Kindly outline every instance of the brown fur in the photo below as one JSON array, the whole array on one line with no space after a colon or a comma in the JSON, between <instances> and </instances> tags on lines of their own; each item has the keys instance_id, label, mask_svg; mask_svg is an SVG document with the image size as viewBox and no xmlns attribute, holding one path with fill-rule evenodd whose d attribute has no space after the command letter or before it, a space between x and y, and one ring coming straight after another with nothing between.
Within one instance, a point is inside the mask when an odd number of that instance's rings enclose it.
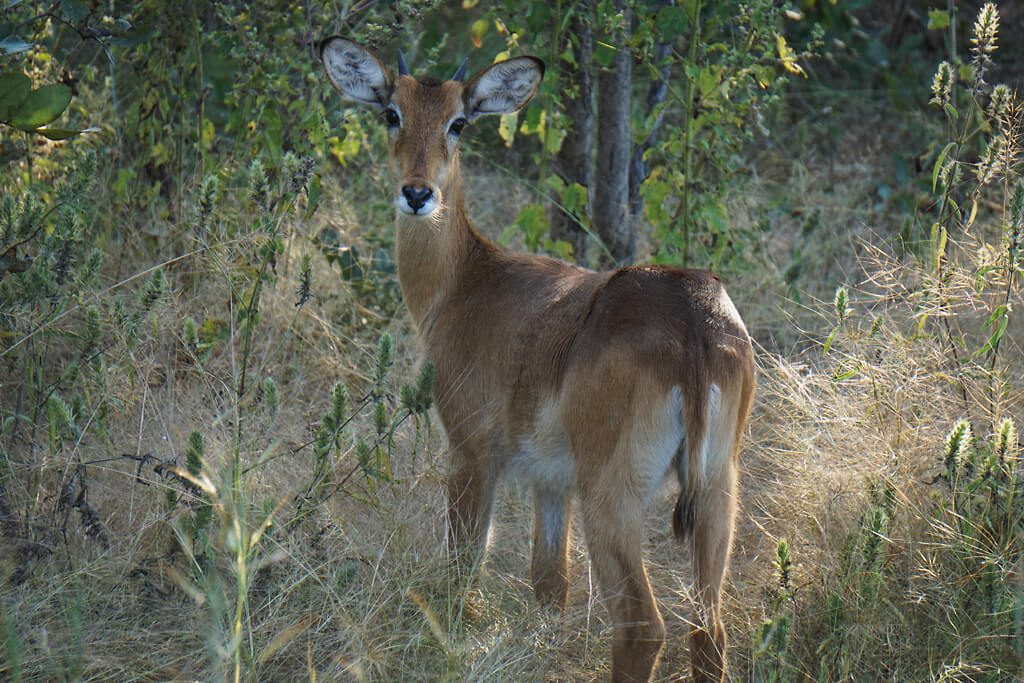
<instances>
[{"instance_id":1,"label":"brown fur","mask_svg":"<svg viewBox=\"0 0 1024 683\"><path fill-rule=\"evenodd\" d=\"M503 251L479 234L465 214L457 147L445 133L450 119L461 112L475 81L425 86L410 76L387 77L404 121L390 141L397 196L406 184L432 188L442 204L430 217L397 215L398 279L436 371L435 403L449 439L452 460L448 484L451 547L473 560L484 550L497 483L509 469L534 481L537 509L531 570L535 593L540 601L564 605L568 588L568 536L573 492L578 493L590 557L614 623L612 681L648 681L665 639L665 628L650 588L640 550L644 509L666 473L676 471L682 490L673 525L679 538L692 538L698 613L691 647L694 678L701 680L724 679L726 638L719 612L735 516L738 449L754 392L754 361L750 340L716 276L707 272L659 267L630 267L598 273L549 258Z\"/></svg>"}]
</instances>

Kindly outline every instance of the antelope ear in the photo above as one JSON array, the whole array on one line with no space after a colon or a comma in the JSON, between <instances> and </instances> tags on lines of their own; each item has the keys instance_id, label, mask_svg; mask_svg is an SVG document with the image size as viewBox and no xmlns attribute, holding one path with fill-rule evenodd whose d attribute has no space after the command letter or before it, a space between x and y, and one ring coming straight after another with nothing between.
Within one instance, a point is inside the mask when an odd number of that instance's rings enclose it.
<instances>
[{"instance_id":1,"label":"antelope ear","mask_svg":"<svg viewBox=\"0 0 1024 683\"><path fill-rule=\"evenodd\" d=\"M493 64L475 75L465 86L464 101L466 116L469 121L483 114L507 114L522 109L533 97L537 91L544 74L545 67L543 61L535 57L525 56L511 59Z\"/></svg>"},{"instance_id":2,"label":"antelope ear","mask_svg":"<svg viewBox=\"0 0 1024 683\"><path fill-rule=\"evenodd\" d=\"M322 42L320 48L320 56L328 76L335 87L344 97L361 103L384 107L389 103L393 86L393 77L376 55L366 48L352 41L339 37L329 37Z\"/></svg>"}]
</instances>

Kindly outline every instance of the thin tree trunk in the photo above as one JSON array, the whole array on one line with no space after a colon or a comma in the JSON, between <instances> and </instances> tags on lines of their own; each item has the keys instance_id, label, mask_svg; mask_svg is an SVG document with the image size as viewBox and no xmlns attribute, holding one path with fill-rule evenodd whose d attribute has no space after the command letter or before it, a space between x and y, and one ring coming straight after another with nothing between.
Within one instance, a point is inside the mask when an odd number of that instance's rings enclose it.
<instances>
[{"instance_id":1,"label":"thin tree trunk","mask_svg":"<svg viewBox=\"0 0 1024 683\"><path fill-rule=\"evenodd\" d=\"M592 177L591 154L593 143L593 39L591 27L591 2L586 0L577 4L569 24L566 37L573 49L575 69L571 63L563 62L561 70L564 112L570 127L555 160L555 172L567 186L576 183L586 188L589 197ZM581 226L581 219L589 209L589 200L587 206L579 207L576 212L567 212L557 207L552 211L550 232L552 239L564 241L571 244L576 262L585 267L588 263L587 252L588 236Z\"/></svg>"},{"instance_id":2,"label":"thin tree trunk","mask_svg":"<svg viewBox=\"0 0 1024 683\"><path fill-rule=\"evenodd\" d=\"M629 181L632 146L630 124L631 84L632 59L628 44L631 13L623 0L616 0L615 7L625 14L625 27L619 35L614 36L617 52L610 68L601 70L598 77L597 171L593 196L593 225L595 231L610 253L601 253L600 258L603 266L615 266L631 263L635 258L636 238L629 205Z\"/></svg>"},{"instance_id":3,"label":"thin tree trunk","mask_svg":"<svg viewBox=\"0 0 1024 683\"><path fill-rule=\"evenodd\" d=\"M652 147L660 132L664 118L664 110L658 112L647 135L634 151L630 165L629 189L631 218L635 227L643 210L643 199L640 193L640 186L648 175L648 168L643 155ZM650 117L666 98L670 63L668 59L673 45L668 41L655 45L653 63L659 65L659 78L651 82L648 92L646 114L645 119ZM675 4L669 1L662 5Z\"/></svg>"}]
</instances>

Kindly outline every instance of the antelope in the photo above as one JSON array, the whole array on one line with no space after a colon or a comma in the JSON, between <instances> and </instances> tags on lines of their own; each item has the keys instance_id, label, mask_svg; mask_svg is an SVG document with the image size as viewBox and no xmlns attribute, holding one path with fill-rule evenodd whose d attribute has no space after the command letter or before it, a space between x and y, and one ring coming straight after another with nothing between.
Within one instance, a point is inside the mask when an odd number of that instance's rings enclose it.
<instances>
[{"instance_id":1,"label":"antelope","mask_svg":"<svg viewBox=\"0 0 1024 683\"><path fill-rule=\"evenodd\" d=\"M531 571L534 594L543 605L565 606L569 582L568 542L574 496L578 496L589 556L613 624L612 681L649 681L667 636L642 559L643 514L665 478L675 475L681 488L672 519L676 539L690 542L695 568L696 625L691 632L691 667L695 680L723 680L726 672L726 633L721 620L721 595L736 517L738 451L756 387L751 339L720 279L710 272L638 265L600 273L543 256L505 251L484 237L467 217L458 143L464 128L483 115L516 112L537 93L545 63L529 55L496 62L465 81L465 61L449 81L412 77L400 51L397 74L392 73L372 51L343 37L330 37L321 43L320 54L328 77L344 98L378 109L387 128L394 189L398 277L405 302L436 372L434 402L449 441L448 542L455 556L484 557L498 482L507 474L524 478L532 485L535 507Z\"/></svg>"}]
</instances>

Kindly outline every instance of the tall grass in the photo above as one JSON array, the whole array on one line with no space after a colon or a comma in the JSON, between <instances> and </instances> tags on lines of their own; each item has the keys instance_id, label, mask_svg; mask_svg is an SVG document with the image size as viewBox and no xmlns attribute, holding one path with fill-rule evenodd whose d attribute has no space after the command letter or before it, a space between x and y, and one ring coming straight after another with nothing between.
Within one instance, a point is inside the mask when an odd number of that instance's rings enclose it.
<instances>
[{"instance_id":1,"label":"tall grass","mask_svg":"<svg viewBox=\"0 0 1024 683\"><path fill-rule=\"evenodd\" d=\"M117 241L102 233L106 172L85 154L52 187L16 185L0 202L0 282L0 678L15 680L593 680L605 677L611 635L578 533L572 537L573 574L568 608L558 615L537 607L528 584L529 494L513 487L498 508L491 558L467 597L451 584L444 551L444 443L429 421L432 368L416 366L416 339L398 304L386 246L387 207L358 206L374 182L352 168L323 175L317 214L305 186L318 171L315 161L284 154L255 160L224 159L210 176L174 178L189 199L170 231L175 257L116 253ZM743 459L743 512L726 599L735 680L1014 680L1024 676L1019 424L1022 367L1018 319L1024 216L1019 157L1020 102L1013 89L988 83L998 51L998 15L986 6L964 58L940 68L929 107L934 138L907 244L866 241L844 256L855 274L826 286L812 281L816 230L831 231L850 214L826 208L773 235L765 254L804 249L805 280L781 266L743 274L732 290L763 339L795 340L784 353L762 351L758 402ZM691 582L687 557L667 537L671 494L653 502L647 554L653 585L670 630L659 681L685 670ZM764 294L802 285L836 293L793 317L818 323L798 328ZM491 224L509 224L519 207L494 198L485 174L475 194ZM813 187L817 160L810 152L793 163L810 167L769 191L798 193ZM879 216L866 210L855 215L863 223ZM147 220L132 214L123 229Z\"/></svg>"},{"instance_id":2,"label":"tall grass","mask_svg":"<svg viewBox=\"0 0 1024 683\"><path fill-rule=\"evenodd\" d=\"M769 423L770 453L783 454L790 448L822 459L833 472L820 472L813 485L825 489L808 493L817 516L767 522L793 539L794 590L771 587L749 652L751 676L759 680L861 680L1013 680L1023 675L1022 591L1017 576L1024 559L1020 548L1021 509L1017 489L1022 470L1015 419L1019 419L1021 356L1012 316L1021 299L1019 245L1024 197L1020 155L1021 102L1008 87L985 82L996 54L999 18L995 4L985 4L975 21L967 63L940 65L932 85L932 102L944 119L928 184L936 194L916 218L929 235L903 261L879 248L864 246L864 283L837 288L829 331L817 351L808 352L813 372L799 372L787 360L769 368L762 390L781 402L781 413L819 411L811 425ZM783 515L786 507L774 501L764 507ZM776 565L782 567L783 544Z\"/></svg>"}]
</instances>

